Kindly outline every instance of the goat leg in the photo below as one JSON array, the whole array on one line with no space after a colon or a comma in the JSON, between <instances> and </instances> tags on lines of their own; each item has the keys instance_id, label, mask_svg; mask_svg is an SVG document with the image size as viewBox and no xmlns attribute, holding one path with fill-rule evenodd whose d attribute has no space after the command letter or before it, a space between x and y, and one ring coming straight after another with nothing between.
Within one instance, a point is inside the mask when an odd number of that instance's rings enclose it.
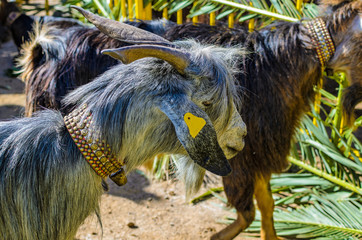
<instances>
[{"instance_id":1,"label":"goat leg","mask_svg":"<svg viewBox=\"0 0 362 240\"><path fill-rule=\"evenodd\" d=\"M273 218L274 202L270 188L269 182L272 175L268 175L260 176L260 175L256 178L255 185L255 189L254 193L257 203L257 205L261 213L261 232L260 232L262 240L277 240L278 238L275 231L274 226Z\"/></svg>"},{"instance_id":2,"label":"goat leg","mask_svg":"<svg viewBox=\"0 0 362 240\"><path fill-rule=\"evenodd\" d=\"M228 199L229 204L235 207L237 211L237 219L233 223L211 237L212 240L217 240L221 239L226 240L234 238L251 224L254 219L255 215L255 208L254 204L253 199L255 176L255 171L245 171L242 164L239 162L243 160L239 157L230 160L233 171L229 176L223 177L223 181L225 193Z\"/></svg>"},{"instance_id":3,"label":"goat leg","mask_svg":"<svg viewBox=\"0 0 362 240\"><path fill-rule=\"evenodd\" d=\"M232 239L245 229L250 225L248 222L240 212L237 212L237 219L231 224L219 232L215 234L211 237L211 240L228 240Z\"/></svg>"}]
</instances>

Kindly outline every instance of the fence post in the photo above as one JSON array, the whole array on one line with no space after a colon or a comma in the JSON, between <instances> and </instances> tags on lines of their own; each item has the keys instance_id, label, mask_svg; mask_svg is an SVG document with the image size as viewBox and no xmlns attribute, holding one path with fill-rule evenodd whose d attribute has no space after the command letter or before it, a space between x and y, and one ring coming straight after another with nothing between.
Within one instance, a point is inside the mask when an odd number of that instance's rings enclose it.
<instances>
[{"instance_id":1,"label":"fence post","mask_svg":"<svg viewBox=\"0 0 362 240\"><path fill-rule=\"evenodd\" d=\"M177 11L177 24L182 24L183 23L182 14L182 9L181 9Z\"/></svg>"},{"instance_id":2,"label":"fence post","mask_svg":"<svg viewBox=\"0 0 362 240\"><path fill-rule=\"evenodd\" d=\"M211 12L209 17L210 19L210 24L209 22L210 26L215 26L216 22L216 13L215 12Z\"/></svg>"},{"instance_id":3,"label":"fence post","mask_svg":"<svg viewBox=\"0 0 362 240\"><path fill-rule=\"evenodd\" d=\"M255 27L255 19L253 18L249 20L248 26L249 32L253 32ZM252 2L250 2L250 6L253 6Z\"/></svg>"},{"instance_id":4,"label":"fence post","mask_svg":"<svg viewBox=\"0 0 362 240\"><path fill-rule=\"evenodd\" d=\"M128 17L130 21L134 21L132 20L134 17L133 6L134 4L133 0L128 0Z\"/></svg>"},{"instance_id":5,"label":"fence post","mask_svg":"<svg viewBox=\"0 0 362 240\"><path fill-rule=\"evenodd\" d=\"M136 19L143 19L142 13L143 9L143 0L136 0L135 3L135 9L136 15Z\"/></svg>"},{"instance_id":6,"label":"fence post","mask_svg":"<svg viewBox=\"0 0 362 240\"><path fill-rule=\"evenodd\" d=\"M49 16L49 1L47 0L45 0L45 11L47 16Z\"/></svg>"},{"instance_id":7,"label":"fence post","mask_svg":"<svg viewBox=\"0 0 362 240\"><path fill-rule=\"evenodd\" d=\"M163 11L162 15L164 19L168 20L168 9L166 6L163 10Z\"/></svg>"},{"instance_id":8,"label":"fence post","mask_svg":"<svg viewBox=\"0 0 362 240\"><path fill-rule=\"evenodd\" d=\"M196 25L198 22L198 17L196 16L192 18L193 25ZM193 6L194 8L197 4L196 0L193 4Z\"/></svg>"},{"instance_id":9,"label":"fence post","mask_svg":"<svg viewBox=\"0 0 362 240\"><path fill-rule=\"evenodd\" d=\"M152 20L152 1L148 1L150 2L146 5L145 10L145 20Z\"/></svg>"},{"instance_id":10,"label":"fence post","mask_svg":"<svg viewBox=\"0 0 362 240\"><path fill-rule=\"evenodd\" d=\"M296 9L300 12L301 12L302 4L303 0L297 0L296 3Z\"/></svg>"},{"instance_id":11,"label":"fence post","mask_svg":"<svg viewBox=\"0 0 362 240\"><path fill-rule=\"evenodd\" d=\"M127 17L126 1L127 0L121 0L121 12L122 20L126 19Z\"/></svg>"},{"instance_id":12,"label":"fence post","mask_svg":"<svg viewBox=\"0 0 362 240\"><path fill-rule=\"evenodd\" d=\"M234 26L234 13L230 13L232 14L229 14L228 19L228 26L229 28L233 28Z\"/></svg>"}]
</instances>

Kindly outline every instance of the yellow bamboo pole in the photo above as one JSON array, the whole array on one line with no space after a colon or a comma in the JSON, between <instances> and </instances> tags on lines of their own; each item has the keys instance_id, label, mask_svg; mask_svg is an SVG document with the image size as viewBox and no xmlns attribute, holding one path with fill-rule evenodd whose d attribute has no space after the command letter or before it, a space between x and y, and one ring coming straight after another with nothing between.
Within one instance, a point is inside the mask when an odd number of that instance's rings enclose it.
<instances>
[{"instance_id":1,"label":"yellow bamboo pole","mask_svg":"<svg viewBox=\"0 0 362 240\"><path fill-rule=\"evenodd\" d=\"M229 28L233 28L234 26L234 13L230 13L232 14L229 14L228 19L228 26Z\"/></svg>"},{"instance_id":2,"label":"yellow bamboo pole","mask_svg":"<svg viewBox=\"0 0 362 240\"><path fill-rule=\"evenodd\" d=\"M248 25L249 32L253 32L255 27L255 19L253 18L254 19L250 19ZM250 2L250 6L253 6L252 2Z\"/></svg>"},{"instance_id":3,"label":"yellow bamboo pole","mask_svg":"<svg viewBox=\"0 0 362 240\"><path fill-rule=\"evenodd\" d=\"M211 12L209 17L210 19L210 24L209 22L210 26L215 26L216 22L216 13L215 12Z\"/></svg>"},{"instance_id":4,"label":"yellow bamboo pole","mask_svg":"<svg viewBox=\"0 0 362 240\"><path fill-rule=\"evenodd\" d=\"M193 25L196 25L198 22L198 17L196 16L192 18ZM197 2L194 2L193 5L194 8L197 4Z\"/></svg>"},{"instance_id":5,"label":"yellow bamboo pole","mask_svg":"<svg viewBox=\"0 0 362 240\"><path fill-rule=\"evenodd\" d=\"M183 22L182 16L183 12L182 14L182 9L181 9L177 11L177 24L182 24Z\"/></svg>"},{"instance_id":6,"label":"yellow bamboo pole","mask_svg":"<svg viewBox=\"0 0 362 240\"><path fill-rule=\"evenodd\" d=\"M114 0L110 0L109 3L109 8L112 10L114 6L113 1Z\"/></svg>"},{"instance_id":7,"label":"yellow bamboo pole","mask_svg":"<svg viewBox=\"0 0 362 240\"><path fill-rule=\"evenodd\" d=\"M143 15L143 0L137 0L135 1L136 5L135 4L136 17L137 19L141 19L144 20Z\"/></svg>"},{"instance_id":8,"label":"yellow bamboo pole","mask_svg":"<svg viewBox=\"0 0 362 240\"><path fill-rule=\"evenodd\" d=\"M314 107L315 112L319 115L320 113L321 95L321 94L319 90L322 87L323 83L323 79L321 78L319 83L318 84L316 91L318 91L315 98ZM318 127L317 120L314 116L313 120L313 124Z\"/></svg>"},{"instance_id":9,"label":"yellow bamboo pole","mask_svg":"<svg viewBox=\"0 0 362 240\"><path fill-rule=\"evenodd\" d=\"M145 20L152 20L152 3L151 1L146 5L145 10Z\"/></svg>"},{"instance_id":10,"label":"yellow bamboo pole","mask_svg":"<svg viewBox=\"0 0 362 240\"><path fill-rule=\"evenodd\" d=\"M296 3L296 9L300 12L301 12L303 0L297 0Z\"/></svg>"},{"instance_id":11,"label":"yellow bamboo pole","mask_svg":"<svg viewBox=\"0 0 362 240\"><path fill-rule=\"evenodd\" d=\"M49 16L49 1L47 0L45 0L45 11L47 16Z\"/></svg>"},{"instance_id":12,"label":"yellow bamboo pole","mask_svg":"<svg viewBox=\"0 0 362 240\"><path fill-rule=\"evenodd\" d=\"M123 20L127 18L127 13L126 4L126 0L121 0L121 15Z\"/></svg>"},{"instance_id":13,"label":"yellow bamboo pole","mask_svg":"<svg viewBox=\"0 0 362 240\"><path fill-rule=\"evenodd\" d=\"M167 7L163 9L163 11L162 15L164 19L168 20L168 8Z\"/></svg>"},{"instance_id":14,"label":"yellow bamboo pole","mask_svg":"<svg viewBox=\"0 0 362 240\"><path fill-rule=\"evenodd\" d=\"M134 3L133 0L128 0L128 17L130 20L131 22L134 17L133 7Z\"/></svg>"}]
</instances>

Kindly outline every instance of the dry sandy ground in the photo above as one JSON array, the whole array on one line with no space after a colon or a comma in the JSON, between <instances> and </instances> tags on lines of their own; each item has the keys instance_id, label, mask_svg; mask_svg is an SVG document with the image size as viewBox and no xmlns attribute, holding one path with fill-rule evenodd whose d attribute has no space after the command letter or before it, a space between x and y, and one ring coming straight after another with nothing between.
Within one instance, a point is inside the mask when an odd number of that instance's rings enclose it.
<instances>
[{"instance_id":1,"label":"dry sandy ground","mask_svg":"<svg viewBox=\"0 0 362 240\"><path fill-rule=\"evenodd\" d=\"M110 182L110 191L104 194L101 201L101 214L103 226L103 234L95 216L90 216L79 230L77 235L77 239L82 240L126 240L131 239L180 240L209 239L212 234L226 226L216 222L226 216L234 216L234 214L216 205L224 206L221 201L216 198L194 205L185 202L183 187L182 183L175 181L165 181L157 182L145 177L137 172L134 172L129 175L127 184L122 187L118 187ZM16 49L11 41L2 45L0 51L0 119L3 120L12 118L23 115L24 110L25 97L23 93L24 85L19 79L6 77L4 74L4 70L12 66L11 60L17 54ZM221 186L220 179L214 176L214 181L213 186ZM237 240L243 239L242 237L238 237ZM204 187L201 192L205 191Z\"/></svg>"}]
</instances>

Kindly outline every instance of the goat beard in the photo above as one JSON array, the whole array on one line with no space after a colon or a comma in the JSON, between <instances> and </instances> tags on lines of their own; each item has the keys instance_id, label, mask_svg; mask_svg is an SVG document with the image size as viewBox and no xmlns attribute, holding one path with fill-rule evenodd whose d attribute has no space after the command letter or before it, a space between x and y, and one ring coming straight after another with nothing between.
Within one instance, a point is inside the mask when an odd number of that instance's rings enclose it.
<instances>
[{"instance_id":1,"label":"goat beard","mask_svg":"<svg viewBox=\"0 0 362 240\"><path fill-rule=\"evenodd\" d=\"M188 202L192 196L193 196L198 192L202 185L206 170L194 162L191 158L187 156L173 155L174 162L176 167L177 177L178 179L182 180L185 186L185 193L186 201Z\"/></svg>"}]
</instances>

